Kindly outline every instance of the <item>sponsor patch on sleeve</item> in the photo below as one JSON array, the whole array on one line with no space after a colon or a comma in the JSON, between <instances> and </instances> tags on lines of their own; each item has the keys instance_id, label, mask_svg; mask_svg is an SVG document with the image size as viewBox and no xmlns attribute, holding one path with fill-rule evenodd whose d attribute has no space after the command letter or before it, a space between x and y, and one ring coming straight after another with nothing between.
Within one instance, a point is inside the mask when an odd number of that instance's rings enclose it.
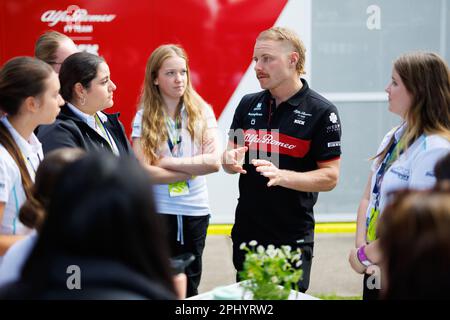
<instances>
[{"instance_id":1,"label":"sponsor patch on sleeve","mask_svg":"<svg viewBox=\"0 0 450 320\"><path fill-rule=\"evenodd\" d=\"M335 124L338 122L338 118L336 114L337 113L332 112L329 116L330 123L331 121L334 125Z\"/></svg>"},{"instance_id":2,"label":"sponsor patch on sleeve","mask_svg":"<svg viewBox=\"0 0 450 320\"><path fill-rule=\"evenodd\" d=\"M335 141L334 142L330 142L326 145L330 148L333 147L339 147L341 146L341 142L339 141Z\"/></svg>"},{"instance_id":3,"label":"sponsor patch on sleeve","mask_svg":"<svg viewBox=\"0 0 450 320\"><path fill-rule=\"evenodd\" d=\"M340 129L340 124L335 124L333 125L327 126L326 129L326 133L338 132Z\"/></svg>"}]
</instances>

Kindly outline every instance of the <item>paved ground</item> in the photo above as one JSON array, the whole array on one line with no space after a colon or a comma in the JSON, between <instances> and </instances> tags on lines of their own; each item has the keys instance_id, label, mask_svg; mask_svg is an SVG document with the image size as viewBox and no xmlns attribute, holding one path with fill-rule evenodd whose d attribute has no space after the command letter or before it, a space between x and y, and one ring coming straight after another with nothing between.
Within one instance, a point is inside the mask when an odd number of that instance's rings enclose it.
<instances>
[{"instance_id":1,"label":"paved ground","mask_svg":"<svg viewBox=\"0 0 450 320\"><path fill-rule=\"evenodd\" d=\"M316 234L314 253L314 257L311 275L310 287L307 293L311 295L320 294L335 294L339 296L358 296L362 295L362 277L354 272L350 267L347 260L348 253L354 244L354 234ZM207 237L206 247L204 253L203 267L204 269L199 291L201 293L208 291L218 286L235 283L235 271L232 264L232 256L231 239L226 236L220 236L214 235Z\"/></svg>"}]
</instances>

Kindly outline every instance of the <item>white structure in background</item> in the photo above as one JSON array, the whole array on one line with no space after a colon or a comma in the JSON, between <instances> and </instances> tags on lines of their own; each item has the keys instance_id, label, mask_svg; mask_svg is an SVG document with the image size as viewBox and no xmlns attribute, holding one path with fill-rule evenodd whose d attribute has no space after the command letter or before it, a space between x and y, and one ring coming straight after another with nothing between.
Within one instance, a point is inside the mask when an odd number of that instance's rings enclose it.
<instances>
[{"instance_id":1,"label":"white structure in background","mask_svg":"<svg viewBox=\"0 0 450 320\"><path fill-rule=\"evenodd\" d=\"M320 193L318 202L315 207L316 221L354 221L356 217L356 210L365 185L370 165L369 159L373 156L385 132L398 123L400 119L393 116L387 111L387 94L383 91L391 76L392 61L402 53L409 51L424 50L437 52L449 62L450 44L447 39L447 32L450 28L450 11L446 0L401 0L397 1L385 0L370 1L366 0L290 0L274 25L288 27L296 31L306 46L307 51L305 76L311 87L337 105L342 123L342 156L340 182L333 191ZM238 194L238 175L230 175L222 172L207 176L213 223L233 223ZM227 132L232 121L234 111L243 95L261 90L253 69L253 64L250 64L238 87L228 102L218 121L223 145L227 143Z\"/></svg>"}]
</instances>

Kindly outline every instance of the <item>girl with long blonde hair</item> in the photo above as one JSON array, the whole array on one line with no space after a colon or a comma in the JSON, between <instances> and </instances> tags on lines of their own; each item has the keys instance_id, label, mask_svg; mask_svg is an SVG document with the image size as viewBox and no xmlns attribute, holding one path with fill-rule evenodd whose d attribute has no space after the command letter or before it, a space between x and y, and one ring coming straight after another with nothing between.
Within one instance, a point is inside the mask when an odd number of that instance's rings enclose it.
<instances>
[{"instance_id":1,"label":"girl with long blonde hair","mask_svg":"<svg viewBox=\"0 0 450 320\"><path fill-rule=\"evenodd\" d=\"M220 166L217 133L216 134L217 123L212 109L194 90L191 83L187 56L183 48L177 45L169 44L156 48L148 59L141 100L141 108L134 119L132 137L134 150L138 158L150 174L156 184L154 188L158 211L166 220L169 232L169 239L173 256L188 253L193 253L196 259L186 270L188 281L187 296L196 295L201 275L201 259L205 242L210 213L206 183L204 175L218 171Z\"/></svg>"}]
</instances>

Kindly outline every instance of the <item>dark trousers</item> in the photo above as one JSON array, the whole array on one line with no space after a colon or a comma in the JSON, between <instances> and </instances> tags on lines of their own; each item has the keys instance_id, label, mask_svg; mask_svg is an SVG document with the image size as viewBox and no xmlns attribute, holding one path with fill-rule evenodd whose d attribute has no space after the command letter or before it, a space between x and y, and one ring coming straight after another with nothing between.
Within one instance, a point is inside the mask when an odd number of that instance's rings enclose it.
<instances>
[{"instance_id":1,"label":"dark trousers","mask_svg":"<svg viewBox=\"0 0 450 320\"><path fill-rule=\"evenodd\" d=\"M312 243L298 245L298 244L287 243L283 244L274 244L276 247L280 247L282 245L290 245L293 251L300 247L302 253L301 258L302 263L300 267L303 271L302 275L302 279L298 283L299 291L305 293L309 286L311 266L312 266L313 250L314 244ZM236 280L239 281L243 280L239 276L239 271L243 271L243 264L245 260L245 251L239 248L243 241L233 239L233 264L237 271ZM263 245L266 249L269 244L273 244L274 243L269 242L265 243L258 240L258 245ZM244 241L246 242L248 247L248 241Z\"/></svg>"},{"instance_id":2,"label":"dark trousers","mask_svg":"<svg viewBox=\"0 0 450 320\"><path fill-rule=\"evenodd\" d=\"M380 290L375 288L369 288L368 285L368 280L370 276L368 274L364 274L363 287L363 300L378 300L380 295Z\"/></svg>"},{"instance_id":3,"label":"dark trousers","mask_svg":"<svg viewBox=\"0 0 450 320\"><path fill-rule=\"evenodd\" d=\"M201 279L202 267L202 255L205 245L206 235L210 216L198 216L200 217L183 216L182 220L183 228L184 244L182 245L177 239L178 223L176 215L165 214L161 214L166 224L168 232L168 240L170 247L172 257L173 257L186 253L191 253L195 256L195 260L185 269L188 281L187 288L187 297L193 296L198 294L198 287Z\"/></svg>"}]
</instances>

